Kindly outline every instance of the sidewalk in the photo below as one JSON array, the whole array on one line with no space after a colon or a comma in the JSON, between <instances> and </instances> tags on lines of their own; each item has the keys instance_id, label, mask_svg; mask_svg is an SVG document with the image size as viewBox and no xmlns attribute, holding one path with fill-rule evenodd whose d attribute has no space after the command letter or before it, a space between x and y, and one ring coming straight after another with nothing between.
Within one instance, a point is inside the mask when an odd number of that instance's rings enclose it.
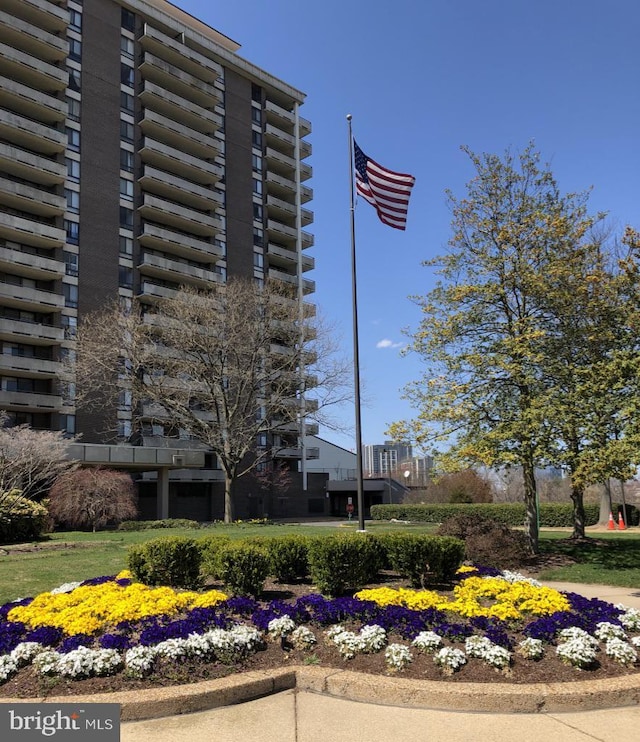
<instances>
[{"instance_id":1,"label":"sidewalk","mask_svg":"<svg viewBox=\"0 0 640 742\"><path fill-rule=\"evenodd\" d=\"M524 713L497 713L452 711L412 707L410 698L401 705L390 703L366 703L305 689L284 691L243 703L195 713L124 723L122 727L122 742L281 742L387 742L391 739L402 742L539 742L542 738L558 742L598 741L603 742L635 742L639 735L640 708L638 704L588 711ZM640 590L568 583L545 583L556 589L569 591L640 609ZM452 707L456 703L452 690Z\"/></svg>"}]
</instances>

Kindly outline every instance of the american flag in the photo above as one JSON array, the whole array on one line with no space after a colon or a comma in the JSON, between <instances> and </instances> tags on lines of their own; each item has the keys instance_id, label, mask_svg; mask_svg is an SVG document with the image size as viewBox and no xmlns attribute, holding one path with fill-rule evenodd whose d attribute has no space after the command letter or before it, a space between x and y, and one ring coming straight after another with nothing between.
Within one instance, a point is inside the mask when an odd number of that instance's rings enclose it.
<instances>
[{"instance_id":1,"label":"american flag","mask_svg":"<svg viewBox=\"0 0 640 742\"><path fill-rule=\"evenodd\" d=\"M415 182L414 176L396 172L387 169L365 155L354 140L354 152L356 183L356 191L375 208L381 221L385 224L401 230L405 230L409 200L412 188Z\"/></svg>"}]
</instances>

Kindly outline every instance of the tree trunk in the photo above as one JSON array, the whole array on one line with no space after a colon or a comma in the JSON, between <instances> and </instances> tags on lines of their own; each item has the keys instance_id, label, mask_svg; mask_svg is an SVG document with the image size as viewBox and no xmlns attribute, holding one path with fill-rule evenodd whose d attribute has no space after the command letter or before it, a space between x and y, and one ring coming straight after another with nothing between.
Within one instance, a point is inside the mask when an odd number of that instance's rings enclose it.
<instances>
[{"instance_id":1,"label":"tree trunk","mask_svg":"<svg viewBox=\"0 0 640 742\"><path fill-rule=\"evenodd\" d=\"M234 500L233 494L234 482L231 476L225 472L225 485L224 508L224 523L232 523L235 517Z\"/></svg>"},{"instance_id":2,"label":"tree trunk","mask_svg":"<svg viewBox=\"0 0 640 742\"><path fill-rule=\"evenodd\" d=\"M582 486L572 485L571 494L571 498L573 502L573 517L574 521L573 528L572 539L585 539L585 514L583 498L584 491Z\"/></svg>"},{"instance_id":3,"label":"tree trunk","mask_svg":"<svg viewBox=\"0 0 640 742\"><path fill-rule=\"evenodd\" d=\"M528 539L530 549L533 554L537 554L539 550L538 543L539 530L538 521L538 513L537 494L535 476L535 468L532 460L523 464L524 498L526 512L525 519L525 533Z\"/></svg>"}]
</instances>

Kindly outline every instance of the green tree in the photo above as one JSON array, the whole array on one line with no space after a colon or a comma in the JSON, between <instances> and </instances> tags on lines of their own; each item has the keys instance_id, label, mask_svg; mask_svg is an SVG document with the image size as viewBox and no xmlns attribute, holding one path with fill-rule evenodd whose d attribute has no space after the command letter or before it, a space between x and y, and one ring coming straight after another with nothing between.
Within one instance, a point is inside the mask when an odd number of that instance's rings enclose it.
<instances>
[{"instance_id":1,"label":"green tree","mask_svg":"<svg viewBox=\"0 0 640 742\"><path fill-rule=\"evenodd\" d=\"M453 216L448 252L424 263L436 267L439 279L434 289L422 297L413 297L424 314L409 349L424 358L426 369L422 379L407 386L405 395L419 411L415 421L394 423L389 432L395 437L415 439L421 445L444 439L452 445L444 459L457 468L479 463L489 466L521 466L524 478L525 526L531 551L538 552L538 527L535 467L543 462L551 445L545 379L544 308L542 300L548 289L548 277L556 268L558 255L565 257L569 247L581 244L597 219L586 214L587 194L561 194L549 168L540 164L539 155L531 144L517 156L507 150L503 158L490 154L477 155L465 148L477 173L467 185L467 197L459 199L448 193Z\"/></svg>"}]
</instances>

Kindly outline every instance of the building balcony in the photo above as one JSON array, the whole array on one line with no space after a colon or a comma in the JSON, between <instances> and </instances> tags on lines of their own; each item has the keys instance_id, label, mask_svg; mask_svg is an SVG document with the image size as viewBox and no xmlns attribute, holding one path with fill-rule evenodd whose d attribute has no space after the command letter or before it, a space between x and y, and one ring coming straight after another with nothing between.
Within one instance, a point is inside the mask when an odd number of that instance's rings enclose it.
<instances>
[{"instance_id":1,"label":"building balcony","mask_svg":"<svg viewBox=\"0 0 640 742\"><path fill-rule=\"evenodd\" d=\"M0 172L8 173L27 180L45 185L53 185L65 182L66 170L64 164L56 162L48 158L11 145L5 142L0 142Z\"/></svg>"},{"instance_id":2,"label":"building balcony","mask_svg":"<svg viewBox=\"0 0 640 742\"><path fill-rule=\"evenodd\" d=\"M0 324L0 339L13 342L24 343L35 345L48 345L61 343L64 339L64 328L18 320L14 320L3 318ZM4 285L0 283L0 287Z\"/></svg>"},{"instance_id":3,"label":"building balcony","mask_svg":"<svg viewBox=\"0 0 640 742\"><path fill-rule=\"evenodd\" d=\"M56 411L62 409L62 397L58 395L42 394L24 392L8 391L0 391L0 408L4 409L34 412L39 412Z\"/></svg>"},{"instance_id":4,"label":"building balcony","mask_svg":"<svg viewBox=\"0 0 640 742\"><path fill-rule=\"evenodd\" d=\"M68 43L65 38L58 36L22 19L0 11L0 25L2 32L3 40L14 47L46 61L61 61L65 59L68 53Z\"/></svg>"},{"instance_id":5,"label":"building balcony","mask_svg":"<svg viewBox=\"0 0 640 742\"><path fill-rule=\"evenodd\" d=\"M140 41L143 48L175 66L208 83L213 83L222 76L222 68L217 62L196 51L177 40L164 34L149 24L145 24Z\"/></svg>"},{"instance_id":6,"label":"building balcony","mask_svg":"<svg viewBox=\"0 0 640 742\"><path fill-rule=\"evenodd\" d=\"M180 96L192 101L205 108L220 100L220 91L211 83L205 82L200 78L182 70L157 56L146 51L139 67L144 79L156 84Z\"/></svg>"},{"instance_id":7,"label":"building balcony","mask_svg":"<svg viewBox=\"0 0 640 742\"><path fill-rule=\"evenodd\" d=\"M66 31L69 21L69 15L68 10L62 8L55 2L51 2L48 0L2 0L3 10L12 16L15 16L36 26L49 31L58 33Z\"/></svg>"},{"instance_id":8,"label":"building balcony","mask_svg":"<svg viewBox=\"0 0 640 742\"><path fill-rule=\"evenodd\" d=\"M54 155L65 151L67 144L67 137L65 133L8 110L0 108L0 138L27 149L49 155Z\"/></svg>"},{"instance_id":9,"label":"building balcony","mask_svg":"<svg viewBox=\"0 0 640 742\"><path fill-rule=\"evenodd\" d=\"M267 171L266 175L267 191L281 199L288 200L295 198L296 186L293 176L289 177L285 177L280 174L273 171ZM307 186L301 185L301 202L305 203L311 200L313 196L313 190Z\"/></svg>"},{"instance_id":10,"label":"building balcony","mask_svg":"<svg viewBox=\"0 0 640 742\"><path fill-rule=\"evenodd\" d=\"M222 124L222 117L213 111L208 110L149 81L144 81L142 90L139 97L144 106L175 120L177 118L185 125L197 131L207 134L214 134Z\"/></svg>"},{"instance_id":11,"label":"building balcony","mask_svg":"<svg viewBox=\"0 0 640 742\"><path fill-rule=\"evenodd\" d=\"M302 460L304 450L304 456L305 460L315 460L320 458L320 451L319 447L307 447L303 449L296 447L289 447L287 448L274 448L272 454L274 458L300 460Z\"/></svg>"},{"instance_id":12,"label":"building balcony","mask_svg":"<svg viewBox=\"0 0 640 742\"><path fill-rule=\"evenodd\" d=\"M273 147L291 157L295 157L296 139L293 135L274 125L267 122L265 129L265 137L268 145Z\"/></svg>"},{"instance_id":13,"label":"building balcony","mask_svg":"<svg viewBox=\"0 0 640 742\"><path fill-rule=\"evenodd\" d=\"M315 239L314 241L314 235L308 232L302 231L301 234L302 245L302 249L306 249L314 246Z\"/></svg>"},{"instance_id":14,"label":"building balcony","mask_svg":"<svg viewBox=\"0 0 640 742\"><path fill-rule=\"evenodd\" d=\"M16 376L34 378L56 378L61 371L61 362L30 357L24 357L2 353L0 356L0 373L5 373L10 376Z\"/></svg>"},{"instance_id":15,"label":"building balcony","mask_svg":"<svg viewBox=\"0 0 640 742\"><path fill-rule=\"evenodd\" d=\"M314 219L314 212L308 209L302 208L301 211L301 215L302 227L307 226L312 223L313 223Z\"/></svg>"},{"instance_id":16,"label":"building balcony","mask_svg":"<svg viewBox=\"0 0 640 742\"><path fill-rule=\"evenodd\" d=\"M295 245L298 233L297 228L288 226L281 222L271 219L267 219L267 231L269 238L286 245Z\"/></svg>"},{"instance_id":17,"label":"building balcony","mask_svg":"<svg viewBox=\"0 0 640 742\"><path fill-rule=\"evenodd\" d=\"M48 63L4 43L0 43L0 73L8 77L19 81L28 86L44 92L54 92L66 90L68 84L68 72L64 69Z\"/></svg>"},{"instance_id":18,"label":"building balcony","mask_svg":"<svg viewBox=\"0 0 640 742\"><path fill-rule=\"evenodd\" d=\"M8 240L37 247L50 248L63 247L66 241L66 236L64 230L51 226L0 211L0 236Z\"/></svg>"},{"instance_id":19,"label":"building balcony","mask_svg":"<svg viewBox=\"0 0 640 742\"><path fill-rule=\"evenodd\" d=\"M149 136L187 153L204 159L215 157L218 153L218 140L188 127L174 120L149 109L145 109L144 117L140 123L140 127L145 136Z\"/></svg>"},{"instance_id":20,"label":"building balcony","mask_svg":"<svg viewBox=\"0 0 640 742\"><path fill-rule=\"evenodd\" d=\"M220 198L218 193L204 186L197 184L168 172L146 165L141 176L138 181L143 190L168 198L198 209L211 211L218 205Z\"/></svg>"},{"instance_id":21,"label":"building balcony","mask_svg":"<svg viewBox=\"0 0 640 742\"><path fill-rule=\"evenodd\" d=\"M294 134L295 122L295 116L294 112L287 110L268 99L265 104L265 109L267 121L279 126L289 133ZM312 128L310 122L306 119L299 116L298 120L300 129L299 136L304 137L311 133Z\"/></svg>"},{"instance_id":22,"label":"building balcony","mask_svg":"<svg viewBox=\"0 0 640 742\"><path fill-rule=\"evenodd\" d=\"M173 228L204 237L213 237L221 231L221 223L219 217L209 215L144 192L142 205L137 209L143 218L162 224L166 224Z\"/></svg>"},{"instance_id":23,"label":"building balcony","mask_svg":"<svg viewBox=\"0 0 640 742\"><path fill-rule=\"evenodd\" d=\"M50 280L54 280L62 277L65 273L65 267L63 262L23 252L18 250L0 246L0 270L11 273L15 273L35 279Z\"/></svg>"},{"instance_id":24,"label":"building balcony","mask_svg":"<svg viewBox=\"0 0 640 742\"><path fill-rule=\"evenodd\" d=\"M216 183L224 176L223 168L215 163L189 155L176 148L145 136L140 153L143 162L179 175L202 185L211 185Z\"/></svg>"},{"instance_id":25,"label":"building balcony","mask_svg":"<svg viewBox=\"0 0 640 742\"><path fill-rule=\"evenodd\" d=\"M267 252L269 264L278 267L291 271L296 269L298 264L298 252L294 249L288 249L283 246L277 245L273 243L268 243ZM303 255L301 261L302 272L306 272L315 268L315 261L313 257Z\"/></svg>"},{"instance_id":26,"label":"building balcony","mask_svg":"<svg viewBox=\"0 0 640 742\"><path fill-rule=\"evenodd\" d=\"M52 217L63 214L66 205L64 197L34 187L26 184L13 181L6 178L0 177L0 203L11 208L36 214L45 217Z\"/></svg>"},{"instance_id":27,"label":"building balcony","mask_svg":"<svg viewBox=\"0 0 640 742\"><path fill-rule=\"evenodd\" d=\"M301 426L299 422L294 420L292 421L284 421L280 422L274 421L272 428L273 432L284 433L298 434ZM304 425L304 435L318 435L319 429L319 425L316 423L310 423L306 422Z\"/></svg>"},{"instance_id":28,"label":"building balcony","mask_svg":"<svg viewBox=\"0 0 640 742\"><path fill-rule=\"evenodd\" d=\"M138 295L139 299L151 303L158 303L156 302L175 298L177 289L173 289L166 287L160 286L150 281L144 280L141 284L140 292Z\"/></svg>"},{"instance_id":29,"label":"building balcony","mask_svg":"<svg viewBox=\"0 0 640 742\"><path fill-rule=\"evenodd\" d=\"M65 120L67 113L67 102L54 96L43 93L28 86L7 77L0 77L0 89L6 102L4 105L14 111L33 119L47 123L55 123Z\"/></svg>"},{"instance_id":30,"label":"building balcony","mask_svg":"<svg viewBox=\"0 0 640 742\"><path fill-rule=\"evenodd\" d=\"M166 280L199 286L207 287L214 283L222 283L222 276L215 272L204 267L200 268L175 260L145 253L138 267L141 274Z\"/></svg>"},{"instance_id":31,"label":"building balcony","mask_svg":"<svg viewBox=\"0 0 640 742\"><path fill-rule=\"evenodd\" d=\"M270 267L268 270L268 275L269 279L274 280L281 281L291 286L297 287L299 283L299 280L297 275ZM307 279L303 279L302 283L303 289L303 293L306 295L315 292L315 281Z\"/></svg>"},{"instance_id":32,"label":"building balcony","mask_svg":"<svg viewBox=\"0 0 640 742\"><path fill-rule=\"evenodd\" d=\"M267 195L267 205L270 216L274 216L282 221L286 221L291 220L295 223L297 209L295 204L272 195Z\"/></svg>"},{"instance_id":33,"label":"building balcony","mask_svg":"<svg viewBox=\"0 0 640 742\"><path fill-rule=\"evenodd\" d=\"M265 149L265 157L268 167L274 170L282 176L293 181L295 175L296 163L294 158L272 147L267 146Z\"/></svg>"},{"instance_id":34,"label":"building balcony","mask_svg":"<svg viewBox=\"0 0 640 742\"><path fill-rule=\"evenodd\" d=\"M64 297L60 294L27 287L0 282L0 300L4 306L10 306L29 311L42 312L60 310L64 307L65 303Z\"/></svg>"},{"instance_id":35,"label":"building balcony","mask_svg":"<svg viewBox=\"0 0 640 742\"><path fill-rule=\"evenodd\" d=\"M206 263L214 263L224 257L221 248L216 245L163 227L144 221L139 241L141 245L147 247L178 255L185 258Z\"/></svg>"}]
</instances>

